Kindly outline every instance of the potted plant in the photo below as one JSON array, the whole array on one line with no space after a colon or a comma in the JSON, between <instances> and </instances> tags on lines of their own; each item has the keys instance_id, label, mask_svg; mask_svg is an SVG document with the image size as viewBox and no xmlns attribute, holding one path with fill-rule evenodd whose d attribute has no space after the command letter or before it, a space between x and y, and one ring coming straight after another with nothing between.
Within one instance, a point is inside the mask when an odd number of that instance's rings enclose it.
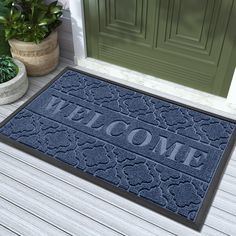
<instances>
[{"instance_id":1,"label":"potted plant","mask_svg":"<svg viewBox=\"0 0 236 236\"><path fill-rule=\"evenodd\" d=\"M11 57L7 56L1 56L0 59L0 105L10 103L15 101L21 97L25 94L28 88L28 80L25 67L24 64L16 59L12 59Z\"/></svg>"},{"instance_id":2,"label":"potted plant","mask_svg":"<svg viewBox=\"0 0 236 236\"><path fill-rule=\"evenodd\" d=\"M24 63L29 75L36 76L44 75L55 69L59 61L59 51L58 38L56 29L61 23L60 17L62 16L62 6L58 5L57 1L47 4L42 0L7 0L11 5L9 13L7 16L0 16L0 23L4 24L5 36L10 45L11 52L13 57L18 59Z\"/></svg>"}]
</instances>

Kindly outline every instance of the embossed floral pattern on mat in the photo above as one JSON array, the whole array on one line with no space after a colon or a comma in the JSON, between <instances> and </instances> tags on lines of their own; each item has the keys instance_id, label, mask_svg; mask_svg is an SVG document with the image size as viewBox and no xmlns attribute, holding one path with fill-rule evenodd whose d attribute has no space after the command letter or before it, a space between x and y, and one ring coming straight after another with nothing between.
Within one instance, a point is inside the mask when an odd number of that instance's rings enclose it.
<instances>
[{"instance_id":1,"label":"embossed floral pattern on mat","mask_svg":"<svg viewBox=\"0 0 236 236\"><path fill-rule=\"evenodd\" d=\"M207 192L221 159L235 128L234 123L206 114L117 85L107 82L86 74L72 70L66 70L54 83L8 121L0 130L3 135L42 152L47 155L85 172L137 196L145 201L149 201L168 211L185 218L192 222L196 222Z\"/></svg>"}]
</instances>

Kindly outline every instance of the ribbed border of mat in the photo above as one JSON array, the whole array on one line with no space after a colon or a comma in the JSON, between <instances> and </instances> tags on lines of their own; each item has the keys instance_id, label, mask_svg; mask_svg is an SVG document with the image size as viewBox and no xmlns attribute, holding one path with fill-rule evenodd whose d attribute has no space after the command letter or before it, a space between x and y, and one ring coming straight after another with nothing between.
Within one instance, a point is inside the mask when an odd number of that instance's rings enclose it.
<instances>
[{"instance_id":1,"label":"ribbed border of mat","mask_svg":"<svg viewBox=\"0 0 236 236\"><path fill-rule=\"evenodd\" d=\"M202 204L198 212L195 222L193 222L182 216L172 212L150 201L140 197L133 193L127 192L127 191L115 186L110 183L90 174L86 173L79 169L73 167L59 160L51 158L51 157L41 152L7 137L7 136L0 134L0 141L13 147L23 151L40 159L72 174L104 188L125 198L129 200L145 207L151 210L161 214L180 223L185 225L195 230L200 231L205 221L206 217L208 213L221 179L223 175L231 154L233 150L234 145L236 141L236 127L231 136L227 146L219 163L211 182L209 186ZM98 79L116 85L165 101L174 104L199 112L224 120L234 123L236 123L236 120L231 119L212 113L178 102L156 95L116 82L76 69L72 67L65 67L60 73L45 86L14 112L8 117L0 123L0 128L3 126L19 112L30 103L58 79L68 70L72 70Z\"/></svg>"}]
</instances>

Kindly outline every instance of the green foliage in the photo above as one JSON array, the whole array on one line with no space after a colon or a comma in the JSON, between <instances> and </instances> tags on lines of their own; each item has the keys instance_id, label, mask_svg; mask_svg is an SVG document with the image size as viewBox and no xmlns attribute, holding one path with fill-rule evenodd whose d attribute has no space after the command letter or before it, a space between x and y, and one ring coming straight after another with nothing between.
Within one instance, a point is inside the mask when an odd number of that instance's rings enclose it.
<instances>
[{"instance_id":1,"label":"green foliage","mask_svg":"<svg viewBox=\"0 0 236 236\"><path fill-rule=\"evenodd\" d=\"M0 25L0 56L3 55L10 55L10 51L8 43L5 37L5 33L3 25ZM7 7L7 3L4 2L6 1L0 0L0 16L6 16L9 12L9 8Z\"/></svg>"},{"instance_id":2,"label":"green foliage","mask_svg":"<svg viewBox=\"0 0 236 236\"><path fill-rule=\"evenodd\" d=\"M10 55L10 52L9 45L6 39L5 40L5 35L3 27L0 25L0 56L3 55Z\"/></svg>"},{"instance_id":3,"label":"green foliage","mask_svg":"<svg viewBox=\"0 0 236 236\"><path fill-rule=\"evenodd\" d=\"M0 59L0 83L2 83L6 82L10 80L16 76L18 72L18 68L16 64L14 62L12 58L8 56L1 56Z\"/></svg>"},{"instance_id":4,"label":"green foliage","mask_svg":"<svg viewBox=\"0 0 236 236\"><path fill-rule=\"evenodd\" d=\"M57 1L47 4L42 0L1 0L6 6L10 6L10 10L8 14L4 16L0 14L0 24L4 24L5 36L7 40L15 38L22 41L39 43L45 38L57 27L61 24L60 18L62 15L62 6L58 6Z\"/></svg>"}]
</instances>

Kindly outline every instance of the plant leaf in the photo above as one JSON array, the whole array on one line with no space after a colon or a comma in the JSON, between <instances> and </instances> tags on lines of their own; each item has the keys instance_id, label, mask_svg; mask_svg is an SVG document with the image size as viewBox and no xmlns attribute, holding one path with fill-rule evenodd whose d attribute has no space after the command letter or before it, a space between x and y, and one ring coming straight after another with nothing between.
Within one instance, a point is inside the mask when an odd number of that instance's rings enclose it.
<instances>
[{"instance_id":1,"label":"plant leaf","mask_svg":"<svg viewBox=\"0 0 236 236\"><path fill-rule=\"evenodd\" d=\"M4 16L0 16L0 23L2 24L6 23L7 20L6 19Z\"/></svg>"}]
</instances>

